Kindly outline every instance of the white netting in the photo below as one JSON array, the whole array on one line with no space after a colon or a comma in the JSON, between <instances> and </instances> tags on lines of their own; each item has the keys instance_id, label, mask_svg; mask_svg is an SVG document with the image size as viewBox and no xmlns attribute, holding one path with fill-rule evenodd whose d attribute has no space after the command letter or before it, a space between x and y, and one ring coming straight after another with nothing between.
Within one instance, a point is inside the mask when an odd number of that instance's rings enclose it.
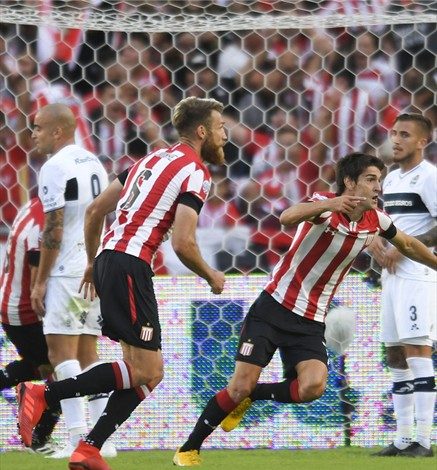
<instances>
[{"instance_id":1,"label":"white netting","mask_svg":"<svg viewBox=\"0 0 437 470\"><path fill-rule=\"evenodd\" d=\"M281 231L277 216L288 205L304 199L315 190L328 190L333 182L333 168L338 157L353 149L374 152L389 160L390 150L386 136L395 115L402 111L423 112L435 122L436 2L400 0L256 1L87 1L4 1L0 7L2 22L0 41L2 83L1 133L3 145L1 176L2 233L5 237L17 208L35 193L36 175L42 159L34 152L29 131L35 109L48 102L63 101L71 105L79 121L78 141L98 154L113 176L147 151L174 141L175 136L170 123L171 109L178 100L188 95L211 96L225 102L230 141L226 150L229 165L226 170L214 169L214 190L200 217L199 242L208 261L228 272L268 272L294 235ZM185 273L169 246L165 244L155 267L158 273ZM365 256L354 268L366 272L370 265ZM433 158L433 146L428 147L427 156Z\"/></svg>"},{"instance_id":2,"label":"white netting","mask_svg":"<svg viewBox=\"0 0 437 470\"><path fill-rule=\"evenodd\" d=\"M82 1L59 2L55 9L44 8L45 1L10 0L0 7L0 15L3 21L18 24L50 25L62 28L81 27L106 31L143 32L186 32L237 30L251 30L259 27L273 29L360 26L436 22L437 9L434 1L392 1L387 0L329 1L294 1L272 0L268 1L226 0L211 2L206 1L160 0L147 1L133 0L123 2L94 0L90 2Z\"/></svg>"},{"instance_id":3,"label":"white netting","mask_svg":"<svg viewBox=\"0 0 437 470\"><path fill-rule=\"evenodd\" d=\"M18 208L36 192L36 175L44 159L34 151L30 131L35 110L48 102L63 101L71 106L78 120L77 141L100 156L112 177L151 149L174 142L175 136L170 121L171 109L178 100L189 95L214 97L224 102L229 138L226 169L213 168L214 188L200 215L198 235L202 251L209 263L228 272L268 272L287 247L294 233L282 231L277 217L285 207L303 200L315 190L326 190L332 187L335 161L351 149L375 153L390 163L391 148L386 136L396 115L403 111L424 113L436 124L436 2L403 0L249 1L85 1L3 1L0 6L0 182L1 238L6 236ZM207 398L226 383L232 370L238 332L244 313L267 280L266 276L228 277L226 293L218 299L205 299L205 288L194 279L182 276L155 280L169 369L166 380L117 436L119 447L175 448ZM258 423L248 430L243 427L227 437L217 433L209 445L231 447L333 447L349 441L360 446L386 443L393 425L392 411L384 391L389 381L381 365L378 331L379 290L371 290L361 279L376 281L367 256L360 257L353 269L361 274L349 276L335 300L357 311L357 334L346 360L346 379L343 358L331 357L328 389L323 398L307 406L285 408L261 402L247 418L247 423ZM0 447L17 447L14 408L0 401L0 410L6 424L0 436ZM156 273L185 273L168 244L164 244L155 265ZM0 336L1 363L16 357L13 347ZM281 368L278 357L265 372L267 380L280 380ZM119 356L107 339L100 351L104 359L113 360ZM435 144L426 148L426 158L437 160ZM155 431L145 433L144 421ZM15 396L3 394L13 404Z\"/></svg>"}]
</instances>

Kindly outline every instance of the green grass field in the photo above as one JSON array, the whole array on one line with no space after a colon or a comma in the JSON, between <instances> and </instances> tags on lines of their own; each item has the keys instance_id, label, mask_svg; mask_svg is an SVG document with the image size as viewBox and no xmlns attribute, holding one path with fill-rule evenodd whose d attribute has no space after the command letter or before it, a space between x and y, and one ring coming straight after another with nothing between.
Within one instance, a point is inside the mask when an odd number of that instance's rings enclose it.
<instances>
[{"instance_id":1,"label":"green grass field","mask_svg":"<svg viewBox=\"0 0 437 470\"><path fill-rule=\"evenodd\" d=\"M351 447L328 450L206 450L201 453L204 460L200 468L206 469L271 470L284 470L288 468L298 470L338 470L342 469L361 470L430 470L436 468L437 459L424 458L416 459L401 457L379 458L369 455L376 450ZM107 460L112 470L157 470L174 468L172 461L173 451L131 451L120 452L118 458ZM22 452L6 452L0 454L0 470L51 470L67 468L67 460L52 460Z\"/></svg>"}]
</instances>

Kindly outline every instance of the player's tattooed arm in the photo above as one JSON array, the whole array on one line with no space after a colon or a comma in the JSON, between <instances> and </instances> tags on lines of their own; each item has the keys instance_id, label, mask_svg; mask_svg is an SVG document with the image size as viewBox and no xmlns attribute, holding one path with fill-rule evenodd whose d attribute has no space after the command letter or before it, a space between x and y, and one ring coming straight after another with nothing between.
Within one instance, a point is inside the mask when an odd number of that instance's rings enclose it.
<instances>
[{"instance_id":1,"label":"player's tattooed arm","mask_svg":"<svg viewBox=\"0 0 437 470\"><path fill-rule=\"evenodd\" d=\"M41 317L45 315L45 307L44 300L46 289L46 285L52 269L59 254L63 236L64 212L63 207L45 214L44 228L42 234L39 266L35 282L31 295L31 302L33 310Z\"/></svg>"},{"instance_id":2,"label":"player's tattooed arm","mask_svg":"<svg viewBox=\"0 0 437 470\"><path fill-rule=\"evenodd\" d=\"M422 242L425 246L432 247L437 246L437 226L435 226L427 232L423 234L414 237L417 239Z\"/></svg>"},{"instance_id":3,"label":"player's tattooed arm","mask_svg":"<svg viewBox=\"0 0 437 470\"><path fill-rule=\"evenodd\" d=\"M64 211L63 209L64 208L52 211L45 214L45 223L43 232L42 237L42 246L47 249L52 250L59 250L62 242L63 233L64 217Z\"/></svg>"}]
</instances>

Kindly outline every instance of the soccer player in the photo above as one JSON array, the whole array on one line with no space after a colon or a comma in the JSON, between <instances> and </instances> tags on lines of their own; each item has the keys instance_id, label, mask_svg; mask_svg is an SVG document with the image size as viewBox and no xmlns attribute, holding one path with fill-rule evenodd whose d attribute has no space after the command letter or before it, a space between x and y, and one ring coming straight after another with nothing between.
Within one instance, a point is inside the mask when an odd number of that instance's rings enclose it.
<instances>
[{"instance_id":1,"label":"soccer player","mask_svg":"<svg viewBox=\"0 0 437 470\"><path fill-rule=\"evenodd\" d=\"M70 108L61 103L46 105L35 114L32 137L40 154L51 156L40 169L38 194L44 209L44 226L42 235L40 260L35 282L31 295L32 306L35 312L43 318L43 328L47 343L49 358L58 380L76 376L85 368L97 365L99 360L96 350L97 338L101 333L99 304L82 298L78 291L82 275L87 263L83 230L86 207L106 188L108 181L106 171L96 156L74 143L76 120ZM63 414L70 436L68 445L51 456L55 458L69 457L79 441L88 432L83 397L61 402ZM100 395L89 399L90 420L96 422L106 405L107 397ZM115 448L107 451L113 456Z\"/></svg>"},{"instance_id":2,"label":"soccer player","mask_svg":"<svg viewBox=\"0 0 437 470\"><path fill-rule=\"evenodd\" d=\"M131 414L146 396L159 384L163 376L163 362L161 352L161 331L153 288L151 262L162 240L172 231L172 246L183 263L195 273L206 280L214 294L222 293L225 280L224 274L211 268L202 258L196 240L196 229L199 212L208 195L211 179L206 163L220 165L224 163L223 147L227 139L222 115L223 107L217 100L191 97L179 102L174 109L173 124L180 137L179 142L172 146L148 154L119 176L87 209L85 224L85 241L88 258L88 264L82 282L85 297L94 297L96 291L99 296L103 320L103 333L122 344L123 360L100 365L76 377L52 384L46 388L29 383L20 384L18 392L20 433L25 443L29 441L32 429L44 409L62 399L78 396L113 391L103 415L85 439L81 441L70 459L70 468L86 468L90 470L104 470L109 468L98 452L102 444ZM104 237L96 260L104 217L116 208L116 219Z\"/></svg>"},{"instance_id":3,"label":"soccer player","mask_svg":"<svg viewBox=\"0 0 437 470\"><path fill-rule=\"evenodd\" d=\"M53 371L49 361L46 341L43 332L42 323L31 307L30 294L35 277L39 259L39 237L43 226L44 216L41 201L35 197L22 207L15 217L6 245L6 254L0 279L0 310L2 326L7 337L14 345L21 358L10 363L0 370L0 390L13 387L22 381L31 380L39 380L48 378ZM55 452L56 448L50 441L50 436L59 418L61 410L59 404L51 409L46 411L35 429L30 447L36 452L49 455Z\"/></svg>"},{"instance_id":4,"label":"soccer player","mask_svg":"<svg viewBox=\"0 0 437 470\"><path fill-rule=\"evenodd\" d=\"M385 342L387 363L392 377L392 395L397 427L394 442L374 455L381 456L392 456L433 457L430 441L436 396L435 380L432 356L433 341L437 341L436 328L436 273L424 266L403 256L395 246L386 250L382 249L373 251L375 258L382 267L381 339ZM400 167L387 175L383 185L384 208L398 227L422 242L431 249L437 245L437 168L423 158L423 151L432 135L432 122L420 114L402 114L397 117L390 135L393 147L393 161ZM416 423L416 437L413 443L414 420Z\"/></svg>"},{"instance_id":5,"label":"soccer player","mask_svg":"<svg viewBox=\"0 0 437 470\"><path fill-rule=\"evenodd\" d=\"M218 392L208 403L187 440L176 452L173 461L177 466L191 466L200 464L199 452L203 442L221 422L225 431L230 431L237 425L252 402L256 400L272 400L284 403L300 403L315 400L323 394L327 379L327 353L324 341L324 319L331 300L338 286L348 272L354 260L377 234L389 240L405 255L437 270L437 259L422 243L398 230L386 214L377 209L378 195L381 189L380 180L384 164L379 158L359 153L352 153L338 161L336 177L337 193L315 193L310 202L298 204L285 210L280 217L281 223L288 228L299 224L294 238L288 251L274 268L271 279L249 310L241 331L234 374L226 388ZM278 348L283 364L285 380L279 383L257 383L262 370L270 361Z\"/></svg>"}]
</instances>

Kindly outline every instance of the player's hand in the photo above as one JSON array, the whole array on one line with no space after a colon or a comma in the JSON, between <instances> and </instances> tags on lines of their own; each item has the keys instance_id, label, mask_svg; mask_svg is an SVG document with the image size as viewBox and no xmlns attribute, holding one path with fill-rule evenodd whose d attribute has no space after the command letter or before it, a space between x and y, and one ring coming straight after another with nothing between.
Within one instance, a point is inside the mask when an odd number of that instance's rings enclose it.
<instances>
[{"instance_id":1,"label":"player's hand","mask_svg":"<svg viewBox=\"0 0 437 470\"><path fill-rule=\"evenodd\" d=\"M225 276L223 272L219 271L213 270L208 280L208 282L211 287L211 292L215 294L221 294L224 288L225 280Z\"/></svg>"},{"instance_id":2,"label":"player's hand","mask_svg":"<svg viewBox=\"0 0 437 470\"><path fill-rule=\"evenodd\" d=\"M390 274L395 274L397 265L402 257L403 255L394 247L390 247L386 252L384 259L384 265L381 265L386 268Z\"/></svg>"},{"instance_id":3,"label":"player's hand","mask_svg":"<svg viewBox=\"0 0 437 470\"><path fill-rule=\"evenodd\" d=\"M83 288L83 298L85 299L89 298L90 301L93 301L97 296L94 284L93 277L93 264L87 266L85 270L83 277L80 284L79 291L80 294Z\"/></svg>"},{"instance_id":4,"label":"player's hand","mask_svg":"<svg viewBox=\"0 0 437 470\"><path fill-rule=\"evenodd\" d=\"M356 209L358 205L364 202L367 198L363 197L346 195L342 195L328 200L328 206L330 211L335 212L352 213Z\"/></svg>"},{"instance_id":5,"label":"player's hand","mask_svg":"<svg viewBox=\"0 0 437 470\"><path fill-rule=\"evenodd\" d=\"M45 308L44 299L46 291L46 283L40 284L35 283L31 293L31 304L32 308L36 314L40 317L44 317L45 313Z\"/></svg>"}]
</instances>

